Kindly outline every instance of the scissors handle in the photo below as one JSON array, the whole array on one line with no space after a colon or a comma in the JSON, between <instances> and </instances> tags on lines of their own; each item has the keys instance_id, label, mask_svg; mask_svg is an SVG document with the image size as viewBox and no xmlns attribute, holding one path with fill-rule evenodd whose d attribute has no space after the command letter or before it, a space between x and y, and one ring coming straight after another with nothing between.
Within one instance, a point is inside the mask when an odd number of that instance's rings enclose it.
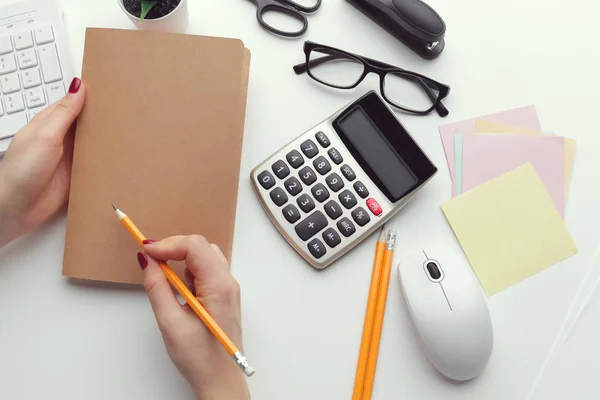
<instances>
[{"instance_id":1,"label":"scissors handle","mask_svg":"<svg viewBox=\"0 0 600 400\"><path fill-rule=\"evenodd\" d=\"M312 6L311 7L305 6L296 2L292 0L279 0L279 1L292 7L303 13L311 14L315 12L320 8L322 0L317 0L317 2Z\"/></svg>"},{"instance_id":2,"label":"scissors handle","mask_svg":"<svg viewBox=\"0 0 600 400\"><path fill-rule=\"evenodd\" d=\"M308 20L304 15L291 6L289 7L285 5L272 2L265 4L261 7L259 6L257 10L257 18L260 24L266 29L275 34L286 37L300 37L305 33L308 27ZM263 17L265 13L270 11L281 13L291 17L302 23L302 27L296 31L285 31L274 27L266 22Z\"/></svg>"}]
</instances>

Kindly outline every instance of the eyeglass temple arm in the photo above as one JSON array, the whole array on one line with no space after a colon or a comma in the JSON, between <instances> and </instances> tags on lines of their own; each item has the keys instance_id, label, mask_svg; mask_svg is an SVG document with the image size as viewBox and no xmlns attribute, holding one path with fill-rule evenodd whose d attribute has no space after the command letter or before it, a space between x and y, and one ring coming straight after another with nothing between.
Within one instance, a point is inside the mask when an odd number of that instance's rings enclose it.
<instances>
[{"instance_id":1,"label":"eyeglass temple arm","mask_svg":"<svg viewBox=\"0 0 600 400\"><path fill-rule=\"evenodd\" d=\"M308 63L304 63L298 64L293 67L296 74L307 73L307 67L315 67L327 62L337 59L346 58L344 55L328 55L319 58L310 60ZM410 76L406 76L406 78L415 82L421 85L432 102L436 102L437 97L431 89L438 89L435 87L431 87L429 82L423 80L418 77ZM386 69L394 69L404 71L404 69L379 61L366 57L362 57L368 62L378 67ZM437 102L436 106L436 110L440 116L446 116L450 113L445 106L440 102Z\"/></svg>"}]
</instances>

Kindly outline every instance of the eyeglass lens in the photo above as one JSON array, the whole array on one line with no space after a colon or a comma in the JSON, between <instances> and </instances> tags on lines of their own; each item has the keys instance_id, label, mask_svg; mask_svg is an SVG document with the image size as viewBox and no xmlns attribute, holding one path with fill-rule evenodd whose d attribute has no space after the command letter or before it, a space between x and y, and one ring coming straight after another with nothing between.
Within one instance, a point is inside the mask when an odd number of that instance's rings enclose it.
<instances>
[{"instance_id":1,"label":"eyeglass lens","mask_svg":"<svg viewBox=\"0 0 600 400\"><path fill-rule=\"evenodd\" d=\"M309 74L315 79L324 84L340 88L348 88L356 84L361 77L364 71L364 66L360 61L345 54L332 49L320 48L315 48L310 52L308 66Z\"/></svg>"},{"instance_id":2,"label":"eyeglass lens","mask_svg":"<svg viewBox=\"0 0 600 400\"><path fill-rule=\"evenodd\" d=\"M423 112L429 110L439 97L439 92L437 89L428 87L424 80L413 75L400 72L390 72L385 75L383 83L383 95L391 102L400 107L419 112Z\"/></svg>"}]
</instances>

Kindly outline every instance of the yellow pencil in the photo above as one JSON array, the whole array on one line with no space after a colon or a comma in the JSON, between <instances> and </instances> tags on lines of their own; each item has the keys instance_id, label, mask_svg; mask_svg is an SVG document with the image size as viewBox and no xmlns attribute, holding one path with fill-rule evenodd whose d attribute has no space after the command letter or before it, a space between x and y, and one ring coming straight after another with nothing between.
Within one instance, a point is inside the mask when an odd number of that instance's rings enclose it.
<instances>
[{"instance_id":1,"label":"yellow pencil","mask_svg":"<svg viewBox=\"0 0 600 400\"><path fill-rule=\"evenodd\" d=\"M367 305L364 322L361 342L355 378L352 400L361 400L365 381L365 376L367 369L367 364L372 335L376 307L379 289L381 274L381 269L385 251L387 234L386 230L384 225L377 243L372 272Z\"/></svg>"},{"instance_id":2,"label":"yellow pencil","mask_svg":"<svg viewBox=\"0 0 600 400\"><path fill-rule=\"evenodd\" d=\"M185 300L187 303L198 316L211 332L219 341L246 375L250 377L254 374L254 370L249 364L246 358L227 335L220 327L198 300L170 267L165 262L159 261L160 268L170 283ZM139 245L143 247L143 242L146 238L127 215L114 206L112 206L121 222L136 240Z\"/></svg>"},{"instance_id":3,"label":"yellow pencil","mask_svg":"<svg viewBox=\"0 0 600 400\"><path fill-rule=\"evenodd\" d=\"M387 243L383 260L377 303L374 320L371 341L367 363L363 393L361 400L370 400L374 383L375 373L378 356L381 335L386 305L393 258L396 235L395 231L390 230L387 239Z\"/></svg>"}]
</instances>

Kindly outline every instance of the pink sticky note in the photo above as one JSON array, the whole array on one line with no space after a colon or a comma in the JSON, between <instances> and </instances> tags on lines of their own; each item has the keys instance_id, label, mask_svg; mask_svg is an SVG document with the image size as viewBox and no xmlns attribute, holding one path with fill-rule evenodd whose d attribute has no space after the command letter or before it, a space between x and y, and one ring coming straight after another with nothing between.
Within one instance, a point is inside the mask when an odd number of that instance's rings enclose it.
<instances>
[{"instance_id":1,"label":"pink sticky note","mask_svg":"<svg viewBox=\"0 0 600 400\"><path fill-rule=\"evenodd\" d=\"M527 106L480 117L440 126L439 130L449 169L452 181L452 197L456 194L454 181L456 177L455 164L453 135L456 133L469 134L475 132L475 123L477 119L482 119L490 121L536 131L541 131L541 126L534 106Z\"/></svg>"},{"instance_id":2,"label":"pink sticky note","mask_svg":"<svg viewBox=\"0 0 600 400\"><path fill-rule=\"evenodd\" d=\"M564 184L564 138L552 136L514 135L484 135L471 134L463 136L462 157L462 189L463 193L529 162L531 162L560 214L564 218L565 207Z\"/></svg>"}]
</instances>

